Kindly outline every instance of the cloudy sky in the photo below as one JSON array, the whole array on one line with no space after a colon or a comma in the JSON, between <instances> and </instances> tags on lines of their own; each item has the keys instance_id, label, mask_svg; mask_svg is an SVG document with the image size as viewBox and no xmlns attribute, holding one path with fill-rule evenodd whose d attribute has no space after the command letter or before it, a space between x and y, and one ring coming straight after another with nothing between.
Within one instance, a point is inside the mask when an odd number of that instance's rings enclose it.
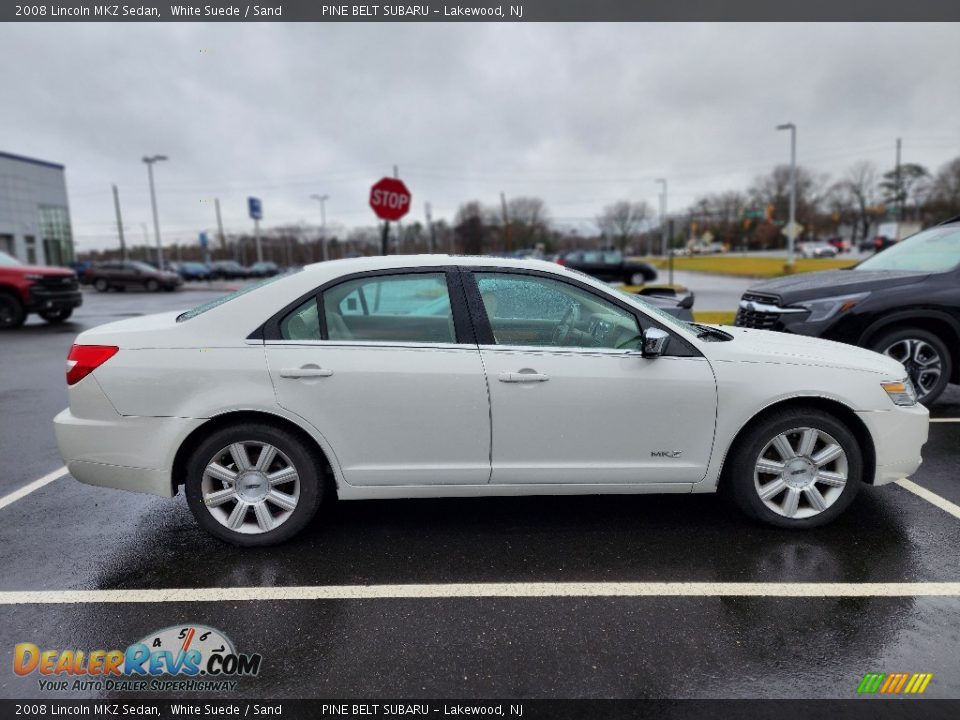
<instances>
[{"instance_id":1,"label":"cloudy sky","mask_svg":"<svg viewBox=\"0 0 960 720\"><path fill-rule=\"evenodd\" d=\"M374 223L366 203L369 185L397 165L415 198L410 220L423 219L423 201L431 201L435 217L451 217L463 200L498 201L499 192L542 196L556 223L587 224L604 205L621 198L644 199L657 207L657 176L670 179L670 207L682 208L704 192L741 188L788 156L788 136L773 130L782 121L797 122L799 162L837 177L857 159L892 167L896 137L904 138L904 160L935 167L960 154L960 45L957 25L897 24L606 25L408 24L82 24L0 26L3 108L0 112L0 150L64 163L79 250L115 243L111 183L118 183L128 231L137 239L151 216L143 154L167 154L171 161L157 166L158 198L164 239L195 240L197 231L216 228L212 199L220 197L227 230L246 231L245 197L262 196L266 224L319 223L319 207L310 194L328 194L328 223L353 227Z\"/></svg>"}]
</instances>

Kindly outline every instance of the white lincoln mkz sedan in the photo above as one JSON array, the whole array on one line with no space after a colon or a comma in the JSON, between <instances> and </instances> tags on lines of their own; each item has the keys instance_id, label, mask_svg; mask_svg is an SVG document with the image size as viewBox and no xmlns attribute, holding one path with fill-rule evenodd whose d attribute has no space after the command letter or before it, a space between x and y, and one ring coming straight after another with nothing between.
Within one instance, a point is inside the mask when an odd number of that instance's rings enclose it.
<instances>
[{"instance_id":1,"label":"white lincoln mkz sedan","mask_svg":"<svg viewBox=\"0 0 960 720\"><path fill-rule=\"evenodd\" d=\"M766 331L688 324L585 275L545 262L430 255L363 258L322 263L256 285L186 312L151 315L108 324L80 334L68 357L69 407L54 419L59 447L71 474L83 483L173 497L181 484L198 523L217 537L239 545L266 545L286 540L310 522L322 500L492 495L727 492L744 512L768 523L796 529L824 524L843 512L863 483L881 485L916 471L929 422L902 365L891 358L847 345Z\"/></svg>"}]
</instances>

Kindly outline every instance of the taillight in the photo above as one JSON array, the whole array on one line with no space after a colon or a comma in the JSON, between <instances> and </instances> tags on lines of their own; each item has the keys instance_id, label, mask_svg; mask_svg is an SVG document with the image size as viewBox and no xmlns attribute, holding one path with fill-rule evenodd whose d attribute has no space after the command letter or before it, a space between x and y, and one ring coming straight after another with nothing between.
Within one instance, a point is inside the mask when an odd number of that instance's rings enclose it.
<instances>
[{"instance_id":1,"label":"taillight","mask_svg":"<svg viewBox=\"0 0 960 720\"><path fill-rule=\"evenodd\" d=\"M559 257L555 260L556 264L557 264L561 266L565 266L566 264L565 258L561 257Z\"/></svg>"},{"instance_id":2,"label":"taillight","mask_svg":"<svg viewBox=\"0 0 960 720\"><path fill-rule=\"evenodd\" d=\"M67 357L67 363L66 380L68 385L74 385L88 375L118 352L119 348L115 346L85 345L73 345Z\"/></svg>"}]
</instances>

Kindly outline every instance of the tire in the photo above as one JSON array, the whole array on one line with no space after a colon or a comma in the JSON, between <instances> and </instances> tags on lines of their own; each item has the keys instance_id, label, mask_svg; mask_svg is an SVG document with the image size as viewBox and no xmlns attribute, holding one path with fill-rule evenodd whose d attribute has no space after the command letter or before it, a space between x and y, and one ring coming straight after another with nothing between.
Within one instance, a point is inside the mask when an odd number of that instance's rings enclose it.
<instances>
[{"instance_id":1,"label":"tire","mask_svg":"<svg viewBox=\"0 0 960 720\"><path fill-rule=\"evenodd\" d=\"M949 383L953 368L953 359L947 345L934 333L918 328L902 328L885 334L871 343L871 349L893 358L903 363L916 389L919 402L925 405L932 404L942 393ZM934 380L933 373L935 368L940 371Z\"/></svg>"},{"instance_id":2,"label":"tire","mask_svg":"<svg viewBox=\"0 0 960 720\"><path fill-rule=\"evenodd\" d=\"M646 274L641 272L635 272L627 278L626 284L636 286L643 285L647 281Z\"/></svg>"},{"instance_id":3,"label":"tire","mask_svg":"<svg viewBox=\"0 0 960 720\"><path fill-rule=\"evenodd\" d=\"M43 310L38 313L41 318L47 322L53 324L58 324L63 322L70 318L74 308L55 308L48 310Z\"/></svg>"},{"instance_id":4,"label":"tire","mask_svg":"<svg viewBox=\"0 0 960 720\"><path fill-rule=\"evenodd\" d=\"M148 279L145 284L145 289L149 292L155 292L159 291L160 285L158 281L154 279Z\"/></svg>"},{"instance_id":5,"label":"tire","mask_svg":"<svg viewBox=\"0 0 960 720\"><path fill-rule=\"evenodd\" d=\"M862 453L856 438L844 424L831 414L814 408L791 408L766 414L746 427L732 449L723 481L737 507L747 515L768 524L784 528L803 529L822 526L832 521L850 505L859 490L863 469ZM842 454L827 462L818 462L833 445L839 447ZM803 444L811 436L813 440L813 451L803 452ZM777 448L781 437L787 441L791 450ZM782 473L775 473L776 463L786 468ZM757 471L761 461L768 470ZM785 457L791 452L795 454L790 460ZM818 509L817 504L822 502L824 508ZM764 498L760 493L770 493Z\"/></svg>"},{"instance_id":6,"label":"tire","mask_svg":"<svg viewBox=\"0 0 960 720\"><path fill-rule=\"evenodd\" d=\"M107 292L110 287L108 281L104 278L98 278L94 283L94 288L99 292Z\"/></svg>"},{"instance_id":7,"label":"tire","mask_svg":"<svg viewBox=\"0 0 960 720\"><path fill-rule=\"evenodd\" d=\"M284 542L302 530L314 517L323 496L322 469L312 453L297 436L283 429L267 424L243 424L216 430L196 448L188 461L185 487L187 502L198 524L208 532L222 540L241 547L264 547ZM242 444L251 469L246 473L238 473L237 456L231 447ZM266 474L257 472L256 466L267 446L276 450ZM297 479L274 484L269 482L265 475L276 475L292 467ZM282 492L282 506L264 498L264 493ZM226 474L212 476L207 468L215 461L221 466L215 470ZM209 498L217 492L219 503L213 504ZM227 527L234 520L237 529Z\"/></svg>"},{"instance_id":8,"label":"tire","mask_svg":"<svg viewBox=\"0 0 960 720\"><path fill-rule=\"evenodd\" d=\"M27 314L23 305L15 295L7 292L0 292L0 329L14 329L23 325L26 319Z\"/></svg>"}]
</instances>

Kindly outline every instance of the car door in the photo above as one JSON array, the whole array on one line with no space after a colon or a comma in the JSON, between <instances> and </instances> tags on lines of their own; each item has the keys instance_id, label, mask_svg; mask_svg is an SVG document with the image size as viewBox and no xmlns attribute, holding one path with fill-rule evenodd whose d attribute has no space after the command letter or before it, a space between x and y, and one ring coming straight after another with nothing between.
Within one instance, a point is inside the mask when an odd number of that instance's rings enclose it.
<instances>
[{"instance_id":1,"label":"car door","mask_svg":"<svg viewBox=\"0 0 960 720\"><path fill-rule=\"evenodd\" d=\"M307 420L325 437L333 450L347 483L358 486L484 484L489 480L490 425L487 389L478 348L474 342L458 272L433 268L426 271L367 273L328 285L284 313L267 329L266 358L279 405Z\"/></svg>"},{"instance_id":2,"label":"car door","mask_svg":"<svg viewBox=\"0 0 960 720\"><path fill-rule=\"evenodd\" d=\"M674 485L697 482L704 477L711 453L715 424L717 395L714 375L708 362L674 329L595 287L547 273L475 268L465 277L490 393L492 425L492 484L629 484ZM638 350L640 332L653 324L668 330L672 335L666 356L646 359Z\"/></svg>"}]
</instances>

